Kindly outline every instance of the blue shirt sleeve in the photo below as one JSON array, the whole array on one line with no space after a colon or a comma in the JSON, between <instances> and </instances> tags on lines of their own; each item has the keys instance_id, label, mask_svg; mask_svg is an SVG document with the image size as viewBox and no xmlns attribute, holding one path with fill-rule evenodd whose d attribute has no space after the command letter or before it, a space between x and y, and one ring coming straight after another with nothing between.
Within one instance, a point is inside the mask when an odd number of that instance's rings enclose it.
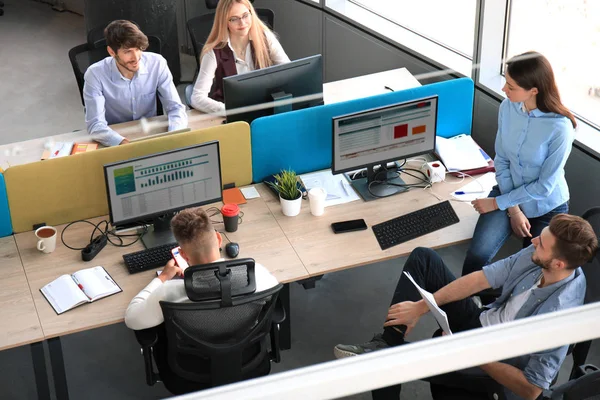
<instances>
[{"instance_id":1,"label":"blue shirt sleeve","mask_svg":"<svg viewBox=\"0 0 600 400\"><path fill-rule=\"evenodd\" d=\"M187 128L188 124L188 120L185 106L181 102L179 95L173 82L172 75L165 59L160 57L159 69L160 67L158 86L157 90L165 112L168 116L169 126L169 131Z\"/></svg>"},{"instance_id":2,"label":"blue shirt sleeve","mask_svg":"<svg viewBox=\"0 0 600 400\"><path fill-rule=\"evenodd\" d=\"M554 132L549 133L551 138L548 144L548 154L539 171L538 178L528 183L518 187L495 198L500 209L504 209L533 200L543 200L551 194L560 178L564 175L564 166L570 153L573 139L573 131L570 125L568 118L563 124L559 124Z\"/></svg>"},{"instance_id":3,"label":"blue shirt sleeve","mask_svg":"<svg viewBox=\"0 0 600 400\"><path fill-rule=\"evenodd\" d=\"M495 144L495 149L496 155L494 159L494 163L496 172L496 178L501 194L505 194L513 190L514 186L510 171L510 163L505 154L504 148L502 128L502 118L504 110L506 106L506 100L501 106L498 115L498 129ZM499 208L503 210L507 208L502 207L498 204Z\"/></svg>"},{"instance_id":4,"label":"blue shirt sleeve","mask_svg":"<svg viewBox=\"0 0 600 400\"><path fill-rule=\"evenodd\" d=\"M92 136L93 140L98 142L106 146L115 146L120 144L124 137L113 130L109 128L105 116L105 99L102 90L102 85L99 78L96 74L94 68L89 68L86 72L84 76L85 81L83 91L83 95L85 106L85 120L88 133Z\"/></svg>"},{"instance_id":5,"label":"blue shirt sleeve","mask_svg":"<svg viewBox=\"0 0 600 400\"><path fill-rule=\"evenodd\" d=\"M531 384L543 389L548 389L553 380L559 371L562 364L566 357L568 346L563 346L561 347L547 350L531 354L528 362L523 371L526 378Z\"/></svg>"}]
</instances>

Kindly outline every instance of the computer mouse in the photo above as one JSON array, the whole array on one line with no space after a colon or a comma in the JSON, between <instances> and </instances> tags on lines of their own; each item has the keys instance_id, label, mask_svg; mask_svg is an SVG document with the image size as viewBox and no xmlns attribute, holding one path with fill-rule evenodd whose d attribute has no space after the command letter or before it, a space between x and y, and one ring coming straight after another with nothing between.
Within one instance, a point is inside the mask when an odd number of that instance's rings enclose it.
<instances>
[{"instance_id":1,"label":"computer mouse","mask_svg":"<svg viewBox=\"0 0 600 400\"><path fill-rule=\"evenodd\" d=\"M225 247L225 251L228 257L232 258L236 258L238 256L239 252L239 244L234 242L229 242L231 243L227 243Z\"/></svg>"}]
</instances>

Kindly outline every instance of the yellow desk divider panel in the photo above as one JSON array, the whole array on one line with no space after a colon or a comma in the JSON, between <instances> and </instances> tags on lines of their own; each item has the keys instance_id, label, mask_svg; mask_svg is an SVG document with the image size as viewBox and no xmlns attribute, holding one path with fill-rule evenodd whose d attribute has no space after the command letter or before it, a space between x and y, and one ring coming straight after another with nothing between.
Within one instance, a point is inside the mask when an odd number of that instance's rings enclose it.
<instances>
[{"instance_id":1,"label":"yellow desk divider panel","mask_svg":"<svg viewBox=\"0 0 600 400\"><path fill-rule=\"evenodd\" d=\"M220 126L166 136L64 157L15 166L5 171L4 175L14 233L32 230L33 225L44 222L48 225L56 225L108 214L108 207L103 165L114 162L215 140L220 142L220 158L223 184L234 183L237 187L252 183L252 168L250 142L250 126L243 121Z\"/></svg>"}]
</instances>

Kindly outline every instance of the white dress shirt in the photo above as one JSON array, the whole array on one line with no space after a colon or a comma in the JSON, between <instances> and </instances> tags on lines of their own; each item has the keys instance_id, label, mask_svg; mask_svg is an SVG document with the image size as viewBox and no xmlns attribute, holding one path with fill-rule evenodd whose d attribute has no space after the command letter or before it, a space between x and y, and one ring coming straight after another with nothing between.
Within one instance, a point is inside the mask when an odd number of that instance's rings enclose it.
<instances>
[{"instance_id":1,"label":"white dress shirt","mask_svg":"<svg viewBox=\"0 0 600 400\"><path fill-rule=\"evenodd\" d=\"M107 125L156 116L156 96L158 92L164 111L168 115L169 131L186 128L188 123L186 109L182 103L175 87L172 76L166 61L161 55L150 52L143 52L139 64L139 68L131 80L126 78L119 71L114 58L108 57L90 66L84 76L85 82L83 90L83 94L85 105L85 115L87 130L94 140L106 146L113 146L121 143L123 137Z\"/></svg>"},{"instance_id":2,"label":"white dress shirt","mask_svg":"<svg viewBox=\"0 0 600 400\"><path fill-rule=\"evenodd\" d=\"M192 106L197 110L212 114L225 115L225 107L224 103L214 100L208 97L210 91L213 83L217 66L217 61L214 51L210 51L201 58L200 70L194 86L191 101ZM274 66L291 61L283 49L280 43L272 32L266 30L266 37L269 43L270 56ZM253 59L252 48L250 41L247 45L245 59L240 59L233 49L230 40L228 40L228 45L231 49L235 57L237 75L256 70Z\"/></svg>"},{"instance_id":3,"label":"white dress shirt","mask_svg":"<svg viewBox=\"0 0 600 400\"><path fill-rule=\"evenodd\" d=\"M184 280L175 278L163 283L158 277L152 280L141 292L132 299L126 311L125 318L125 323L127 327L133 330L140 330L160 325L164 320L162 310L159 303L161 301L176 302L190 302L185 291ZM276 278L270 274L266 268L260 264L256 263L255 266L256 293L264 291L276 286L278 282ZM215 260L215 262L223 261L224 259Z\"/></svg>"}]
</instances>

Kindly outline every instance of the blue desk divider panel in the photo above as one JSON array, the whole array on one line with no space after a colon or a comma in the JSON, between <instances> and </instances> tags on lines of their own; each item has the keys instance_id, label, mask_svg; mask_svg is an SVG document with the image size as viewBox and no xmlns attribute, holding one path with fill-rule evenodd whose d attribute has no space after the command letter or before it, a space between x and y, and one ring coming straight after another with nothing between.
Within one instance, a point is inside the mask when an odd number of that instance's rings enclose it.
<instances>
[{"instance_id":1,"label":"blue desk divider panel","mask_svg":"<svg viewBox=\"0 0 600 400\"><path fill-rule=\"evenodd\" d=\"M7 197L6 187L4 177L0 172L0 237L10 236L13 233L11 220Z\"/></svg>"},{"instance_id":2,"label":"blue desk divider panel","mask_svg":"<svg viewBox=\"0 0 600 400\"><path fill-rule=\"evenodd\" d=\"M414 88L380 95L259 118L251 123L251 140L253 182L261 182L268 176L278 172L282 169L292 169L299 174L332 167L332 118L343 115L435 95L439 96L438 107L437 136L451 137L461 133L471 135L474 91L473 81L469 78L460 78Z\"/></svg>"}]
</instances>

